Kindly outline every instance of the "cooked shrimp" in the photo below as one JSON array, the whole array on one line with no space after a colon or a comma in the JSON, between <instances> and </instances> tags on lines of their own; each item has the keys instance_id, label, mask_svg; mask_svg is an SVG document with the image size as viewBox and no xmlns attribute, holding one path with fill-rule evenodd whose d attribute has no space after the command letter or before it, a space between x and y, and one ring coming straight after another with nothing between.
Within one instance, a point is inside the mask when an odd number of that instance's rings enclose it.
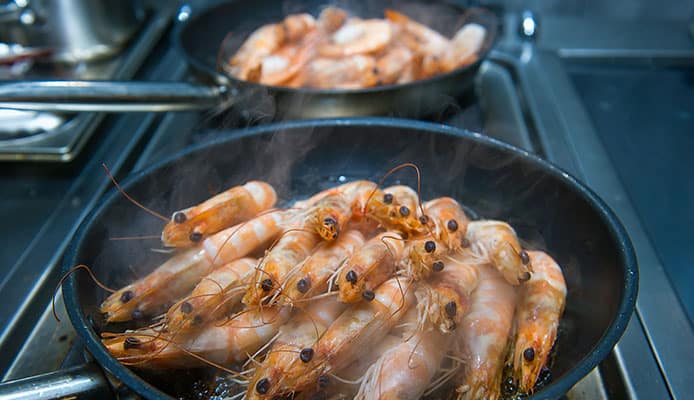
<instances>
[{"instance_id":1,"label":"cooked shrimp","mask_svg":"<svg viewBox=\"0 0 694 400\"><path fill-rule=\"evenodd\" d=\"M288 307L276 308L265 307L261 309L246 310L233 317L231 321L219 326L214 323L207 324L194 334L177 337L170 333L149 330L131 331L103 341L108 351L122 363L148 369L175 368L188 368L200 366L203 360L225 366L240 362L258 350L275 336L280 328L289 318L291 312Z\"/></svg>"},{"instance_id":2,"label":"cooked shrimp","mask_svg":"<svg viewBox=\"0 0 694 400\"><path fill-rule=\"evenodd\" d=\"M414 299L409 283L400 278L393 278L379 286L374 292L374 300L353 305L340 315L321 337L314 347L314 355L310 361L296 366L297 370L293 373L291 378L285 378L282 384L283 388L278 389L278 393L290 393L319 386L321 377L339 370L349 365L367 349L379 342L402 317L413 303Z\"/></svg>"},{"instance_id":3,"label":"cooked shrimp","mask_svg":"<svg viewBox=\"0 0 694 400\"><path fill-rule=\"evenodd\" d=\"M260 304L262 299L271 299L283 283L285 278L291 269L308 257L313 249L319 241L319 237L316 233L299 230L291 230L286 232L271 250L264 256L262 260L256 268L253 279L246 292L243 299L243 303L247 305L255 305Z\"/></svg>"},{"instance_id":4,"label":"cooked shrimp","mask_svg":"<svg viewBox=\"0 0 694 400\"><path fill-rule=\"evenodd\" d=\"M386 232L376 236L368 241L351 256L344 264L336 280L339 290L338 300L347 303L351 303L363 300L370 301L374 299L374 289L395 273L396 265L402 255L404 246L402 237L396 233Z\"/></svg>"},{"instance_id":5,"label":"cooked shrimp","mask_svg":"<svg viewBox=\"0 0 694 400\"><path fill-rule=\"evenodd\" d=\"M282 45L285 39L285 33L282 24L268 24L259 28L250 35L244 42L240 48L229 61L228 72L232 75L239 79L248 80L250 76L260 68L263 58L271 54Z\"/></svg>"},{"instance_id":6,"label":"cooked shrimp","mask_svg":"<svg viewBox=\"0 0 694 400\"><path fill-rule=\"evenodd\" d=\"M486 29L479 24L471 23L463 26L455 35L451 41L451 46L441 61L444 70L449 71L472 63L476 61L485 39L486 33Z\"/></svg>"},{"instance_id":7,"label":"cooked shrimp","mask_svg":"<svg viewBox=\"0 0 694 400\"><path fill-rule=\"evenodd\" d=\"M560 266L547 254L537 251L529 251L528 254L533 265L534 273L530 280L520 287L520 300L517 308L518 312L516 318L516 339L513 356L514 376L520 392L525 393L531 393L539 375L541 369L547 362L550 351L556 339L559 321L564 309L567 290L565 281Z\"/></svg>"},{"instance_id":8,"label":"cooked shrimp","mask_svg":"<svg viewBox=\"0 0 694 400\"><path fill-rule=\"evenodd\" d=\"M310 230L315 230L325 241L332 241L338 239L341 229L345 228L352 213L352 208L348 198L341 193L335 192L323 197L317 201L303 213L299 214L299 218L305 221L303 227Z\"/></svg>"},{"instance_id":9,"label":"cooked shrimp","mask_svg":"<svg viewBox=\"0 0 694 400\"><path fill-rule=\"evenodd\" d=\"M284 40L290 42L296 41L302 38L307 34L315 29L316 25L316 21L312 15L305 13L300 14L295 14L289 15L282 21L282 28L284 32Z\"/></svg>"},{"instance_id":10,"label":"cooked shrimp","mask_svg":"<svg viewBox=\"0 0 694 400\"><path fill-rule=\"evenodd\" d=\"M457 390L459 399L489 399L493 400L499 397L501 379L508 339L513 321L516 296L514 288L506 282L499 272L486 265L480 265L479 270L479 284L472 296L472 302L470 311L464 318L457 332L456 344L459 355L465 362L459 377Z\"/></svg>"},{"instance_id":11,"label":"cooked shrimp","mask_svg":"<svg viewBox=\"0 0 694 400\"><path fill-rule=\"evenodd\" d=\"M329 6L324 8L319 15L317 24L319 28L324 32L328 33L332 33L338 29L344 24L347 19L347 13L345 10L335 7Z\"/></svg>"},{"instance_id":12,"label":"cooked shrimp","mask_svg":"<svg viewBox=\"0 0 694 400\"><path fill-rule=\"evenodd\" d=\"M440 270L425 284L419 286L415 291L420 324L427 320L431 322L432 326L444 333L455 330L462 323L462 319L470 309L471 297L479 282L479 276L478 269L463 257L445 257L441 263Z\"/></svg>"},{"instance_id":13,"label":"cooked shrimp","mask_svg":"<svg viewBox=\"0 0 694 400\"><path fill-rule=\"evenodd\" d=\"M301 43L285 45L274 53L263 58L260 67L260 76L257 82L267 85L282 85L286 83L299 73L307 64L313 56L314 52L314 47L305 43L315 40L315 34L308 34Z\"/></svg>"},{"instance_id":14,"label":"cooked shrimp","mask_svg":"<svg viewBox=\"0 0 694 400\"><path fill-rule=\"evenodd\" d=\"M244 221L273 206L277 200L277 196L272 186L264 182L256 181L251 181L241 186L236 186L221 193L195 206L172 213L171 221L164 227L162 234L162 241L165 246L178 247L190 246L223 229Z\"/></svg>"},{"instance_id":15,"label":"cooked shrimp","mask_svg":"<svg viewBox=\"0 0 694 400\"><path fill-rule=\"evenodd\" d=\"M421 330L415 330L411 333L407 332L399 344L388 350L372 365L367 373L355 398L359 400L381 399L404 400L416 400L422 396L439 370L453 335L446 335L432 328L430 324L425 324ZM417 325L417 313L411 310L402 318L405 324Z\"/></svg>"},{"instance_id":16,"label":"cooked shrimp","mask_svg":"<svg viewBox=\"0 0 694 400\"><path fill-rule=\"evenodd\" d=\"M105 314L106 322L119 322L154 315L165 310L167 306L177 299L189 292L196 285L200 278L208 273L212 267L212 263L205 250L197 247L185 251L174 256L145 277L130 284L113 293L101 304L100 311Z\"/></svg>"},{"instance_id":17,"label":"cooked shrimp","mask_svg":"<svg viewBox=\"0 0 694 400\"><path fill-rule=\"evenodd\" d=\"M358 54L338 59L324 58L317 58L311 61L289 84L290 87L302 86L317 88L324 88L351 89L368 87L373 86L378 82L378 77L375 72L375 59L370 56Z\"/></svg>"},{"instance_id":18,"label":"cooked shrimp","mask_svg":"<svg viewBox=\"0 0 694 400\"><path fill-rule=\"evenodd\" d=\"M253 270L259 260L252 258L242 258L215 269L201 280L193 290L191 295L178 302L168 310L166 317L166 326L169 332L184 333L189 331L204 322L218 320L228 311L240 302L245 285L252 275L248 273Z\"/></svg>"},{"instance_id":19,"label":"cooked shrimp","mask_svg":"<svg viewBox=\"0 0 694 400\"><path fill-rule=\"evenodd\" d=\"M413 52L405 46L394 46L387 50L384 55L379 58L376 64L377 71L377 75L379 79L379 84L391 84L396 83L399 79L411 65L414 59Z\"/></svg>"},{"instance_id":20,"label":"cooked shrimp","mask_svg":"<svg viewBox=\"0 0 694 400\"><path fill-rule=\"evenodd\" d=\"M424 227L422 223L418 195L410 186L398 185L385 188L382 192L377 192L369 200L367 207L367 216L375 220L388 229L398 231L409 237L423 232Z\"/></svg>"},{"instance_id":21,"label":"cooked shrimp","mask_svg":"<svg viewBox=\"0 0 694 400\"><path fill-rule=\"evenodd\" d=\"M293 302L306 297L309 297L324 289L329 278L337 269L343 261L363 245L365 238L358 230L348 230L341 235L335 242L320 244L316 252L307 258L296 270L291 272L285 281L282 290L286 295L281 297L278 301L282 304Z\"/></svg>"},{"instance_id":22,"label":"cooked shrimp","mask_svg":"<svg viewBox=\"0 0 694 400\"><path fill-rule=\"evenodd\" d=\"M382 50L390 43L392 36L392 30L390 24L386 21L378 19L373 19L363 20L356 18L352 18L332 34L329 42L319 47L318 52L321 56L333 58L367 54L377 52Z\"/></svg>"},{"instance_id":23,"label":"cooked shrimp","mask_svg":"<svg viewBox=\"0 0 694 400\"><path fill-rule=\"evenodd\" d=\"M491 262L502 274L509 284L517 285L530 279L532 270L532 265L527 254L521 247L515 232L511 226L504 222L490 220L469 222L466 237L471 244L473 253L484 262Z\"/></svg>"},{"instance_id":24,"label":"cooked shrimp","mask_svg":"<svg viewBox=\"0 0 694 400\"><path fill-rule=\"evenodd\" d=\"M294 374L298 373L302 370L296 367L310 361L314 354L314 347L319 338L341 313L345 306L328 297L327 299L319 299L281 328L279 334L272 347L261 364L257 366L253 379L250 381L246 395L246 400L272 398L285 393L277 391L283 388L284 379L295 380Z\"/></svg>"}]
</instances>

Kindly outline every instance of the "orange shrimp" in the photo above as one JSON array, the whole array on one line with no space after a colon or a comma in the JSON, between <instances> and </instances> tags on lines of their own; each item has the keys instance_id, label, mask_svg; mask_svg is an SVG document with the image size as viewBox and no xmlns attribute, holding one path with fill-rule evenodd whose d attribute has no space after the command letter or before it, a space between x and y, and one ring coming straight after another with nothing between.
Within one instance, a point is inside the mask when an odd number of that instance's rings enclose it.
<instances>
[{"instance_id":1,"label":"orange shrimp","mask_svg":"<svg viewBox=\"0 0 694 400\"><path fill-rule=\"evenodd\" d=\"M376 289L374 300L353 305L341 314L328 328L314 347L313 357L306 363L301 363L295 366L296 370L277 385L276 392L285 394L292 393L306 389L314 389L320 386L325 376L346 367L362 354L362 349L367 349L379 342L402 317L413 303L414 299L409 283L400 278L391 278Z\"/></svg>"},{"instance_id":2,"label":"orange shrimp","mask_svg":"<svg viewBox=\"0 0 694 400\"><path fill-rule=\"evenodd\" d=\"M314 347L319 338L341 313L345 306L329 298L328 299L319 299L313 303L301 314L282 327L279 334L272 347L261 364L257 366L253 379L249 383L246 395L246 400L257 399L273 399L276 395L283 394L277 390L282 388L284 379L296 379L295 374L301 370L295 366L309 362L314 354Z\"/></svg>"},{"instance_id":3,"label":"orange shrimp","mask_svg":"<svg viewBox=\"0 0 694 400\"><path fill-rule=\"evenodd\" d=\"M341 229L345 228L352 214L352 208L347 198L339 192L333 192L317 200L314 205L308 208L305 213L300 213L298 217L304 220L303 226L308 229L315 230L324 240L329 241L336 240L339 236Z\"/></svg>"},{"instance_id":4,"label":"orange shrimp","mask_svg":"<svg viewBox=\"0 0 694 400\"><path fill-rule=\"evenodd\" d=\"M333 33L329 42L319 47L318 52L321 56L330 58L347 57L366 54L373 53L383 50L391 41L393 33L389 22L378 19L373 19L363 20L356 18L351 18L342 26Z\"/></svg>"},{"instance_id":5,"label":"orange shrimp","mask_svg":"<svg viewBox=\"0 0 694 400\"><path fill-rule=\"evenodd\" d=\"M242 258L217 268L203 278L193 290L191 295L172 306L167 313L165 320L168 331L176 333L184 333L198 327L201 323L220 319L226 312L239 303L243 294L242 287L249 281L251 276L249 272L253 270L259 260L252 258Z\"/></svg>"},{"instance_id":6,"label":"orange shrimp","mask_svg":"<svg viewBox=\"0 0 694 400\"><path fill-rule=\"evenodd\" d=\"M337 7L327 6L329 7L324 8L319 15L317 24L322 31L328 33L333 33L343 25L347 19L347 12L344 10Z\"/></svg>"},{"instance_id":7,"label":"orange shrimp","mask_svg":"<svg viewBox=\"0 0 694 400\"><path fill-rule=\"evenodd\" d=\"M206 325L194 333L177 337L170 333L155 331L151 329L128 332L103 340L103 344L114 357L124 364L146 369L189 368L211 363L222 366L229 366L247 359L248 354L253 354L274 337L280 328L289 318L291 311L288 307L276 308L265 307L261 309L245 310L232 317L231 321L219 326L212 323Z\"/></svg>"},{"instance_id":8,"label":"orange shrimp","mask_svg":"<svg viewBox=\"0 0 694 400\"><path fill-rule=\"evenodd\" d=\"M385 54L380 57L376 63L377 73L379 80L379 84L392 84L398 81L398 80L410 66L414 59L414 54L407 46L392 46L392 48L386 50Z\"/></svg>"},{"instance_id":9,"label":"orange shrimp","mask_svg":"<svg viewBox=\"0 0 694 400\"><path fill-rule=\"evenodd\" d=\"M463 26L455 35L451 41L451 45L449 49L442 59L441 63L443 71L449 71L472 63L477 60L486 36L486 30L482 25L471 23Z\"/></svg>"},{"instance_id":10,"label":"orange shrimp","mask_svg":"<svg viewBox=\"0 0 694 400\"><path fill-rule=\"evenodd\" d=\"M490 262L500 271L509 284L517 285L530 279L532 270L532 264L527 253L522 248L513 228L505 222L489 220L475 221L469 223L466 237L471 245L472 253L483 262Z\"/></svg>"},{"instance_id":11,"label":"orange shrimp","mask_svg":"<svg viewBox=\"0 0 694 400\"><path fill-rule=\"evenodd\" d=\"M286 295L281 297L278 301L282 304L289 302L294 302L300 299L312 296L320 291L325 289L326 283L343 261L363 245L365 238L358 230L351 230L344 232L334 243L322 243L316 252L307 258L296 271L292 271L284 282L282 290Z\"/></svg>"},{"instance_id":12,"label":"orange shrimp","mask_svg":"<svg viewBox=\"0 0 694 400\"><path fill-rule=\"evenodd\" d=\"M273 206L278 198L272 186L264 182L256 181L251 181L241 186L236 186L221 193L193 207L174 212L169 223L164 227L161 240L165 246L174 247L185 247L198 243L209 236L223 229L244 221Z\"/></svg>"},{"instance_id":13,"label":"orange shrimp","mask_svg":"<svg viewBox=\"0 0 694 400\"><path fill-rule=\"evenodd\" d=\"M513 362L514 378L518 384L519 391L523 393L531 393L539 375L541 368L547 364L548 357L556 338L559 321L564 309L567 290L565 281L560 266L547 254L537 251L528 251L529 256L534 268L533 277L520 287L520 301L517 308L518 312L516 319L516 339L512 358Z\"/></svg>"},{"instance_id":14,"label":"orange shrimp","mask_svg":"<svg viewBox=\"0 0 694 400\"><path fill-rule=\"evenodd\" d=\"M479 274L477 268L468 261L459 257L445 257L446 267L438 272L425 284L419 286L415 291L420 324L427 320L431 322L432 326L444 333L455 330L462 323L462 319L470 309L471 297L479 282Z\"/></svg>"},{"instance_id":15,"label":"orange shrimp","mask_svg":"<svg viewBox=\"0 0 694 400\"><path fill-rule=\"evenodd\" d=\"M269 55L281 46L285 39L285 33L282 24L267 24L254 31L245 41L229 61L229 65L225 67L231 75L239 79L256 81L258 79L251 79L261 66L262 58Z\"/></svg>"},{"instance_id":16,"label":"orange shrimp","mask_svg":"<svg viewBox=\"0 0 694 400\"><path fill-rule=\"evenodd\" d=\"M494 400L499 398L501 380L508 340L513 322L516 294L514 288L506 282L499 272L486 265L480 265L479 270L479 284L472 296L472 302L470 311L463 319L460 327L457 331L456 345L459 356L464 362L464 366L459 375L457 386L458 399L489 399Z\"/></svg>"},{"instance_id":17,"label":"orange shrimp","mask_svg":"<svg viewBox=\"0 0 694 400\"><path fill-rule=\"evenodd\" d=\"M281 25L284 32L284 40L290 42L296 41L302 38L306 35L314 30L316 26L316 21L312 15L305 13L293 14L286 16Z\"/></svg>"},{"instance_id":18,"label":"orange shrimp","mask_svg":"<svg viewBox=\"0 0 694 400\"><path fill-rule=\"evenodd\" d=\"M339 290L338 300L347 303L353 303L363 299L370 301L374 299L374 289L389 278L395 271L397 263L402 255L404 244L401 236L391 232L385 232L369 240L348 259L343 266L336 280Z\"/></svg>"},{"instance_id":19,"label":"orange shrimp","mask_svg":"<svg viewBox=\"0 0 694 400\"><path fill-rule=\"evenodd\" d=\"M359 54L355 54L347 57L337 59L321 57L314 59L306 65L306 67L289 82L287 86L294 87L304 86L307 87L331 89L354 89L375 86L378 81L378 77L375 72L376 61L372 56Z\"/></svg>"},{"instance_id":20,"label":"orange shrimp","mask_svg":"<svg viewBox=\"0 0 694 400\"><path fill-rule=\"evenodd\" d=\"M247 305L259 305L263 299L272 299L281 287L286 277L291 270L310 255L313 249L319 241L319 236L314 233L301 230L290 230L283 235L276 244L263 258L257 267L253 278L243 298L243 303Z\"/></svg>"}]
</instances>

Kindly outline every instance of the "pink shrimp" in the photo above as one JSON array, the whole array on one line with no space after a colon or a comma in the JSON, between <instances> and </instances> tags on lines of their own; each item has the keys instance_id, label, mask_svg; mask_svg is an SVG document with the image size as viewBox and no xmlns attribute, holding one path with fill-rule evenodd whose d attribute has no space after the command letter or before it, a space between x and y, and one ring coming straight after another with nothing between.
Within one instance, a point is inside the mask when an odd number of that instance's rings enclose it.
<instances>
[{"instance_id":1,"label":"pink shrimp","mask_svg":"<svg viewBox=\"0 0 694 400\"><path fill-rule=\"evenodd\" d=\"M379 84L392 84L396 82L410 66L414 59L414 54L407 46L391 46L393 47L385 51L385 54L380 57L376 63L377 73L379 80Z\"/></svg>"},{"instance_id":2,"label":"pink shrimp","mask_svg":"<svg viewBox=\"0 0 694 400\"><path fill-rule=\"evenodd\" d=\"M486 30L482 25L471 23L463 26L455 35L451 41L451 47L442 59L442 67L444 71L449 71L472 63L477 60L486 36Z\"/></svg>"},{"instance_id":3,"label":"pink shrimp","mask_svg":"<svg viewBox=\"0 0 694 400\"><path fill-rule=\"evenodd\" d=\"M548 357L556 338L559 321L564 309L567 290L565 281L560 267L548 254L537 251L528 251L529 256L534 268L534 273L530 280L524 283L520 289L520 301L518 305L516 337L513 355L514 378L518 383L518 390L523 393L531 393L539 375L541 368L547 364Z\"/></svg>"},{"instance_id":4,"label":"pink shrimp","mask_svg":"<svg viewBox=\"0 0 694 400\"><path fill-rule=\"evenodd\" d=\"M321 56L333 58L340 57L347 57L377 52L385 48L391 40L393 32L390 24L386 21L375 19L363 20L356 18L351 18L342 26L333 33L329 42L319 47L318 51Z\"/></svg>"},{"instance_id":5,"label":"pink shrimp","mask_svg":"<svg viewBox=\"0 0 694 400\"><path fill-rule=\"evenodd\" d=\"M472 246L472 252L483 262L491 262L502 274L509 284L517 285L530 279L532 270L532 265L528 256L521 246L515 232L511 226L504 222L490 220L469 222L466 237Z\"/></svg>"},{"instance_id":6,"label":"pink shrimp","mask_svg":"<svg viewBox=\"0 0 694 400\"><path fill-rule=\"evenodd\" d=\"M243 303L247 305L259 305L263 299L272 299L283 284L286 277L291 270L310 255L313 249L319 241L319 237L316 233L300 230L291 230L286 232L276 244L263 258L257 267L253 278L243 298Z\"/></svg>"},{"instance_id":7,"label":"pink shrimp","mask_svg":"<svg viewBox=\"0 0 694 400\"><path fill-rule=\"evenodd\" d=\"M174 212L169 223L164 228L162 234L162 242L165 246L176 247L186 247L198 243L209 236L223 229L247 220L268 209L274 205L277 199L276 193L272 186L264 182L256 181L251 181L241 186L236 186L221 193L193 207Z\"/></svg>"},{"instance_id":8,"label":"pink shrimp","mask_svg":"<svg viewBox=\"0 0 694 400\"><path fill-rule=\"evenodd\" d=\"M263 57L270 55L274 51L281 46L285 39L285 32L281 24L267 24L254 31L245 41L229 61L229 65L226 67L228 72L233 76L239 79L246 80L257 80L252 79L260 67Z\"/></svg>"},{"instance_id":9,"label":"pink shrimp","mask_svg":"<svg viewBox=\"0 0 694 400\"><path fill-rule=\"evenodd\" d=\"M272 347L261 364L257 366L253 379L249 383L246 395L246 400L257 399L273 399L276 395L283 394L277 390L282 388L284 379L292 380L298 378L293 375L302 370L296 367L310 361L315 353L313 348L320 337L341 313L345 306L329 298L317 300L291 321L282 327L279 334Z\"/></svg>"},{"instance_id":10,"label":"pink shrimp","mask_svg":"<svg viewBox=\"0 0 694 400\"><path fill-rule=\"evenodd\" d=\"M197 327L204 322L218 320L228 311L240 302L245 284L249 281L251 276L249 272L257 265L258 260L253 258L242 258L215 269L201 280L189 296L178 302L168 310L165 320L168 332L185 333Z\"/></svg>"},{"instance_id":11,"label":"pink shrimp","mask_svg":"<svg viewBox=\"0 0 694 400\"><path fill-rule=\"evenodd\" d=\"M488 266L482 264L479 268L480 283L472 296L472 302L470 311L463 319L461 325L457 331L456 346L461 358L464 362L464 366L460 374L457 389L458 399L479 399L483 398L494 400L499 397L501 379L507 344L513 322L516 294L514 288L506 282L499 272Z\"/></svg>"},{"instance_id":12,"label":"pink shrimp","mask_svg":"<svg viewBox=\"0 0 694 400\"><path fill-rule=\"evenodd\" d=\"M177 337L170 333L149 330L132 331L102 340L108 351L122 363L146 369L189 368L211 363L223 366L229 366L242 361L258 350L275 336L280 328L289 318L291 312L288 307L276 308L267 308L246 310L233 317L231 321L219 326L214 323L207 324L194 333Z\"/></svg>"},{"instance_id":13,"label":"pink shrimp","mask_svg":"<svg viewBox=\"0 0 694 400\"><path fill-rule=\"evenodd\" d=\"M391 232L386 232L376 236L368 241L351 256L344 264L336 280L339 290L339 302L352 303L365 299L369 301L374 300L374 289L394 274L399 259L402 255L404 244L401 236Z\"/></svg>"},{"instance_id":14,"label":"pink shrimp","mask_svg":"<svg viewBox=\"0 0 694 400\"><path fill-rule=\"evenodd\" d=\"M293 87L297 87L302 86L306 87L332 89L354 89L375 86L378 81L378 77L374 71L376 63L374 57L369 55L356 54L346 57L337 59L322 57L316 58L309 62L306 66L293 80L289 81L288 86Z\"/></svg>"}]
</instances>

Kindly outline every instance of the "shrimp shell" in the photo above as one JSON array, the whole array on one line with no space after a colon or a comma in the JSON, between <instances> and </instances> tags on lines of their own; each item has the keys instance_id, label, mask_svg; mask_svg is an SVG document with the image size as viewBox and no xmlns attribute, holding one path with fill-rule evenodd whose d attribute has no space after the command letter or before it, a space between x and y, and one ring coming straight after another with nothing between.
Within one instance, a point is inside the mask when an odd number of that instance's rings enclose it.
<instances>
[{"instance_id":1,"label":"shrimp shell","mask_svg":"<svg viewBox=\"0 0 694 400\"><path fill-rule=\"evenodd\" d=\"M530 279L532 270L532 265L529 261L526 266L523 261L523 251L515 232L511 226L505 222L490 220L483 221L474 221L469 223L466 237L471 244L473 253L484 262L491 262L502 274L509 284L517 285Z\"/></svg>"},{"instance_id":2,"label":"shrimp shell","mask_svg":"<svg viewBox=\"0 0 694 400\"><path fill-rule=\"evenodd\" d=\"M539 375L541 368L546 365L549 354L556 339L559 321L564 309L567 291L566 284L560 267L548 254L538 251L528 251L529 256L533 264L534 272L530 280L522 285L520 289L520 301L517 307L518 312L516 318L517 323L516 338L513 355L514 377L518 385L519 391L523 393L531 393Z\"/></svg>"},{"instance_id":3,"label":"shrimp shell","mask_svg":"<svg viewBox=\"0 0 694 400\"><path fill-rule=\"evenodd\" d=\"M386 21L378 19L360 20L362 19L352 18L332 34L330 42L319 47L318 52L321 56L331 58L346 57L377 52L385 48L391 40L393 32L390 24Z\"/></svg>"}]
</instances>

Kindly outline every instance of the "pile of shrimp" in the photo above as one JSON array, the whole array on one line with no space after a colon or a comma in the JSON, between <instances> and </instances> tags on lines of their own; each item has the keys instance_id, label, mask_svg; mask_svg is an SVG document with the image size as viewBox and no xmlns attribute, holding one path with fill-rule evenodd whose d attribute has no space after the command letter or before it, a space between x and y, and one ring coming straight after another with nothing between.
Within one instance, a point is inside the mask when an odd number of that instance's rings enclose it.
<instances>
[{"instance_id":1,"label":"pile of shrimp","mask_svg":"<svg viewBox=\"0 0 694 400\"><path fill-rule=\"evenodd\" d=\"M355 89L382 85L401 84L427 78L463 67L476 61L484 42L487 31L481 24L467 23L450 39L401 13L389 9L385 10L385 19L363 19L348 16L346 11L333 7L326 7L316 19L309 14L291 14L279 23L264 25L253 32L223 66L227 73L239 79L274 86L322 88L327 89Z\"/></svg>"},{"instance_id":2,"label":"pile of shrimp","mask_svg":"<svg viewBox=\"0 0 694 400\"><path fill-rule=\"evenodd\" d=\"M221 193L200 204L174 213L162 232L163 244L176 249L173 256L146 276L112 293L100 306L108 323L136 320L150 324L142 328L102 334L104 347L123 364L142 370L184 369L214 366L244 389L231 398L260 399L294 398L311 399L417 399L435 393L437 398L495 399L508 394L509 379L514 395L532 394L541 370L547 365L565 303L566 287L560 266L547 253L522 249L513 227L502 221L469 219L458 201L446 196L422 202L418 192L403 185L382 188L372 181L355 181L336 186L286 208L274 208L278 197L270 183L251 181Z\"/></svg>"}]
</instances>

